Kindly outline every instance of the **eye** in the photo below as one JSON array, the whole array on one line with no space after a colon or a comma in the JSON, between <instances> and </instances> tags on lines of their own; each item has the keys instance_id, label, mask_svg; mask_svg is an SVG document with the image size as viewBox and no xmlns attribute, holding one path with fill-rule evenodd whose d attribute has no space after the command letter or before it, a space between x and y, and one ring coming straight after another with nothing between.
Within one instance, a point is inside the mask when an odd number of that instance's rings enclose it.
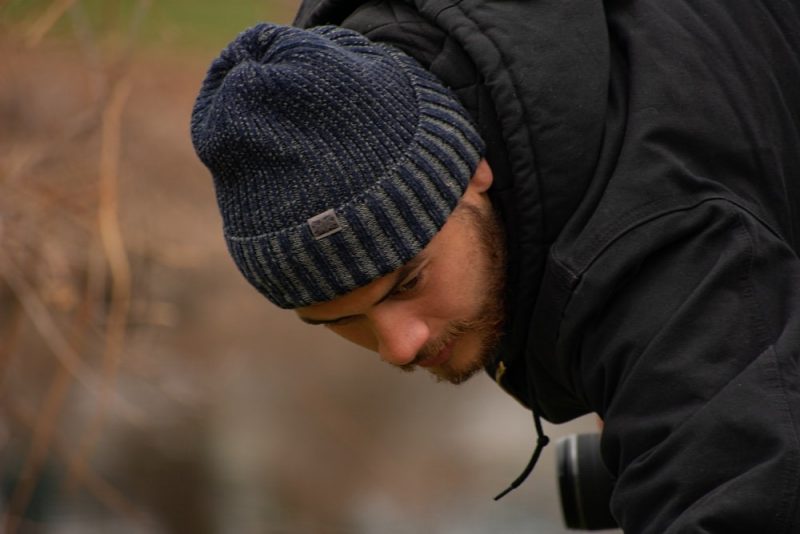
<instances>
[{"instance_id":1,"label":"eye","mask_svg":"<svg viewBox=\"0 0 800 534\"><path fill-rule=\"evenodd\" d=\"M416 273L412 276L403 281L402 283L395 287L394 291L392 293L393 296L400 296L408 293L417 288L422 277L422 271Z\"/></svg>"},{"instance_id":2,"label":"eye","mask_svg":"<svg viewBox=\"0 0 800 534\"><path fill-rule=\"evenodd\" d=\"M348 316L335 321L324 324L325 328L334 328L339 327L346 326L355 322L357 317L353 316Z\"/></svg>"}]
</instances>

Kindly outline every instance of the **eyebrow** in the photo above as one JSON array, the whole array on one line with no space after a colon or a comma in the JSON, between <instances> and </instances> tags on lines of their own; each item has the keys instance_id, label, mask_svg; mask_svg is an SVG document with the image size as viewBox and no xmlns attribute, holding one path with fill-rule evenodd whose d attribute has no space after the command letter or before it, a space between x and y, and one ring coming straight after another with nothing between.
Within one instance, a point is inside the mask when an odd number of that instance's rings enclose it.
<instances>
[{"instance_id":1,"label":"eyebrow","mask_svg":"<svg viewBox=\"0 0 800 534\"><path fill-rule=\"evenodd\" d=\"M373 307L385 301L394 293L398 286L404 282L408 275L420 267L426 261L426 256L421 253L405 264L401 268L397 270L395 278L390 288L377 300L368 307ZM302 322L312 325L329 325L344 321L357 316L358 315L348 315L336 318L328 319L315 319L297 315Z\"/></svg>"}]
</instances>

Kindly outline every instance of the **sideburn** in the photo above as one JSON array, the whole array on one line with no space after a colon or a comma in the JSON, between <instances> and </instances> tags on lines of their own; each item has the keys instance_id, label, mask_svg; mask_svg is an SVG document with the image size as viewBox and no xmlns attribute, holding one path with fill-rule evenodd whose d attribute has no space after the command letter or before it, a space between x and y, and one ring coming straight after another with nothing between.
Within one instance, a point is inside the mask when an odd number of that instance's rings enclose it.
<instances>
[{"instance_id":1,"label":"sideburn","mask_svg":"<svg viewBox=\"0 0 800 534\"><path fill-rule=\"evenodd\" d=\"M466 218L469 224L476 232L481 251L487 259L485 278L486 284L484 296L479 315L468 320L455 322L450 328L452 336L456 336L466 332L478 332L483 336L479 356L469 368L457 371L444 368L437 378L441 381L446 381L456 384L460 384L484 368L497 352L502 335L505 318L506 246L505 234L499 215L490 204L488 210L483 210L478 206L461 201L453 213L457 216Z\"/></svg>"}]
</instances>

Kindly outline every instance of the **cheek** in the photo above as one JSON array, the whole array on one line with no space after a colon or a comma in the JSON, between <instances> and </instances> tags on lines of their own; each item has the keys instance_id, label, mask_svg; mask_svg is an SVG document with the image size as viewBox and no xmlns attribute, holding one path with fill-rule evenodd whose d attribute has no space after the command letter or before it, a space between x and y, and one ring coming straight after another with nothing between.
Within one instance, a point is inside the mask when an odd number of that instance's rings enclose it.
<instances>
[{"instance_id":1,"label":"cheek","mask_svg":"<svg viewBox=\"0 0 800 534\"><path fill-rule=\"evenodd\" d=\"M424 307L428 315L450 321L471 318L476 312L477 303L481 302L481 289L473 262L466 262L446 272L438 273L431 279L431 292L426 295Z\"/></svg>"}]
</instances>

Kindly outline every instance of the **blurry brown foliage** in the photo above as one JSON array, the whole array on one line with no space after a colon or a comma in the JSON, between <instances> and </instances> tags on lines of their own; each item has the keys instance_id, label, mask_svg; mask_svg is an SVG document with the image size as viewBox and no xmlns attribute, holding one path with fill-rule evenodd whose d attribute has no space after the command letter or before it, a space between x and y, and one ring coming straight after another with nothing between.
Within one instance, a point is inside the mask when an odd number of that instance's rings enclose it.
<instances>
[{"instance_id":1,"label":"blurry brown foliage","mask_svg":"<svg viewBox=\"0 0 800 534\"><path fill-rule=\"evenodd\" d=\"M132 294L131 253L122 236L118 211L121 118L130 94L130 55L134 46L135 27L127 28L127 41L108 58L98 44L97 30L78 17L73 28L82 42L84 58L91 68L84 74L83 94L59 85L58 65L32 65L30 51L40 46L44 37L75 2L71 0L56 0L23 30L5 35L2 45L6 52L0 95L0 269L0 369L2 404L9 439L19 434L11 428L28 428L31 436L19 450L21 460L3 521L3 531L9 534L16 532L33 496L49 455L54 452L68 468L68 487L82 486L115 512L135 516L137 508L87 466L114 393L120 360L124 357ZM74 443L66 443L58 431L71 388L80 386L94 396L93 410ZM141 0L136 10L142 16L148 8L149 1Z\"/></svg>"}]
</instances>

